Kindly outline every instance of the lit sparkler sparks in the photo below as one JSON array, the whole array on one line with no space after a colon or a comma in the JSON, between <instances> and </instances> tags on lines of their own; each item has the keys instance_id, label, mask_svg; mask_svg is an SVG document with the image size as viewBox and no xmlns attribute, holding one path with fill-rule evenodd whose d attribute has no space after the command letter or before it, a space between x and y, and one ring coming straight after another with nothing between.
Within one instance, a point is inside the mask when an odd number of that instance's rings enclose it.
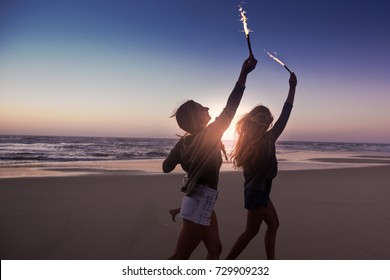
<instances>
[{"instance_id":1,"label":"lit sparkler sparks","mask_svg":"<svg viewBox=\"0 0 390 280\"><path fill-rule=\"evenodd\" d=\"M248 47L251 56L252 55L253 55L251 47L250 39L249 34L250 30L247 25L247 17L245 15L246 12L243 9L241 5L239 6L239 10L241 17L241 21L243 24L244 31L247 39Z\"/></svg>"},{"instance_id":2,"label":"lit sparkler sparks","mask_svg":"<svg viewBox=\"0 0 390 280\"><path fill-rule=\"evenodd\" d=\"M268 52L266 52L269 56L285 68L290 74L292 73L288 67L281 61L279 59Z\"/></svg>"}]
</instances>

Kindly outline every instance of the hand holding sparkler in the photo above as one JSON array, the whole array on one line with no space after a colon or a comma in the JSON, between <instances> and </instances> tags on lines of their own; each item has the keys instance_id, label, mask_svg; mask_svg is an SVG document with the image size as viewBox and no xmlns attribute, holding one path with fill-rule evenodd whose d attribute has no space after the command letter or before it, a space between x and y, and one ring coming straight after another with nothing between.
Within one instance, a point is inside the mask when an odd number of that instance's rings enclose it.
<instances>
[{"instance_id":1,"label":"hand holding sparkler","mask_svg":"<svg viewBox=\"0 0 390 280\"><path fill-rule=\"evenodd\" d=\"M256 68L257 61L253 55L252 53L244 62L242 69L243 69L243 72L249 73Z\"/></svg>"},{"instance_id":2,"label":"hand holding sparkler","mask_svg":"<svg viewBox=\"0 0 390 280\"><path fill-rule=\"evenodd\" d=\"M247 76L248 74L256 68L257 61L252 54L245 60L242 66L242 68L237 82L240 86L245 87Z\"/></svg>"},{"instance_id":3,"label":"hand holding sparkler","mask_svg":"<svg viewBox=\"0 0 390 280\"><path fill-rule=\"evenodd\" d=\"M289 84L290 86L288 94L286 101L286 103L290 103L292 106L294 102L295 93L297 84L297 78L295 74L293 73L291 73L289 80Z\"/></svg>"},{"instance_id":4,"label":"hand holding sparkler","mask_svg":"<svg viewBox=\"0 0 390 280\"><path fill-rule=\"evenodd\" d=\"M297 85L297 78L295 74L296 73L291 72L290 79L289 78L289 83L290 87L296 87Z\"/></svg>"}]
</instances>

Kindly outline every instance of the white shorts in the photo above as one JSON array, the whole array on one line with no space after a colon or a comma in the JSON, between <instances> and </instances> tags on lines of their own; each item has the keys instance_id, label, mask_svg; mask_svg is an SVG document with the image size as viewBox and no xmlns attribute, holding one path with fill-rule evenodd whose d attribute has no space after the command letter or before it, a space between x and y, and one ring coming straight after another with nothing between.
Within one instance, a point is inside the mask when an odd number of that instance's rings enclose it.
<instances>
[{"instance_id":1,"label":"white shorts","mask_svg":"<svg viewBox=\"0 0 390 280\"><path fill-rule=\"evenodd\" d=\"M185 196L182 201L180 216L184 219L189 220L195 223L207 226L211 225L210 224L212 211L213 211L215 206L218 194L218 191L203 185L198 185L192 193L191 196Z\"/></svg>"}]
</instances>

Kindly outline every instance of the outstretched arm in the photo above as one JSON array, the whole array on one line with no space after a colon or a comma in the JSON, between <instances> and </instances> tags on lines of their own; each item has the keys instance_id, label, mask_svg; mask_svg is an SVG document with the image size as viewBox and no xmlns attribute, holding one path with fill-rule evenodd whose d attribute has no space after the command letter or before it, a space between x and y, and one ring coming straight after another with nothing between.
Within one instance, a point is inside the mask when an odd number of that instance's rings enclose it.
<instances>
[{"instance_id":1,"label":"outstretched arm","mask_svg":"<svg viewBox=\"0 0 390 280\"><path fill-rule=\"evenodd\" d=\"M292 105L293 105L294 101L296 85L297 85L297 78L295 74L293 73L291 73L289 81L290 88L289 89L288 95L286 101L288 103Z\"/></svg>"},{"instance_id":2,"label":"outstretched arm","mask_svg":"<svg viewBox=\"0 0 390 280\"><path fill-rule=\"evenodd\" d=\"M291 73L289 81L290 88L289 89L287 98L282 110L281 114L278 119L275 123L273 127L270 131L270 135L272 135L273 141L276 141L283 131L287 123L293 106L295 94L295 91L297 83L297 79L295 74Z\"/></svg>"},{"instance_id":3,"label":"outstretched arm","mask_svg":"<svg viewBox=\"0 0 390 280\"><path fill-rule=\"evenodd\" d=\"M248 74L256 68L257 61L254 57L253 55L250 55L244 62L241 69L240 74L237 81L236 86L233 91L230 95L229 97L224 112L227 108L229 112L230 111L229 117L231 118L229 122L230 124L231 119L232 119L241 100L245 87Z\"/></svg>"},{"instance_id":4,"label":"outstretched arm","mask_svg":"<svg viewBox=\"0 0 390 280\"><path fill-rule=\"evenodd\" d=\"M257 61L252 54L244 62L241 68L240 74L233 90L229 96L225 108L212 124L209 125L209 127L212 131L216 132L214 135L216 139L220 139L225 130L228 128L234 116L242 98L248 74L256 68Z\"/></svg>"}]
</instances>

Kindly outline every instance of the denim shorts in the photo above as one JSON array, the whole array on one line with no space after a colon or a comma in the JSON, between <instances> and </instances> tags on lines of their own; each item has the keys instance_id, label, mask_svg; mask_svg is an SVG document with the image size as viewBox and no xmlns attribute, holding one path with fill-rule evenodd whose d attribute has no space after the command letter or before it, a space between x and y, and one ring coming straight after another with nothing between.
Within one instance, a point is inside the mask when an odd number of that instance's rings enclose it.
<instances>
[{"instance_id":1,"label":"denim shorts","mask_svg":"<svg viewBox=\"0 0 390 280\"><path fill-rule=\"evenodd\" d=\"M206 226L210 225L212 211L213 211L215 206L218 194L218 191L203 185L198 185L190 196L185 196L182 201L181 208L180 217L198 224Z\"/></svg>"}]
</instances>

